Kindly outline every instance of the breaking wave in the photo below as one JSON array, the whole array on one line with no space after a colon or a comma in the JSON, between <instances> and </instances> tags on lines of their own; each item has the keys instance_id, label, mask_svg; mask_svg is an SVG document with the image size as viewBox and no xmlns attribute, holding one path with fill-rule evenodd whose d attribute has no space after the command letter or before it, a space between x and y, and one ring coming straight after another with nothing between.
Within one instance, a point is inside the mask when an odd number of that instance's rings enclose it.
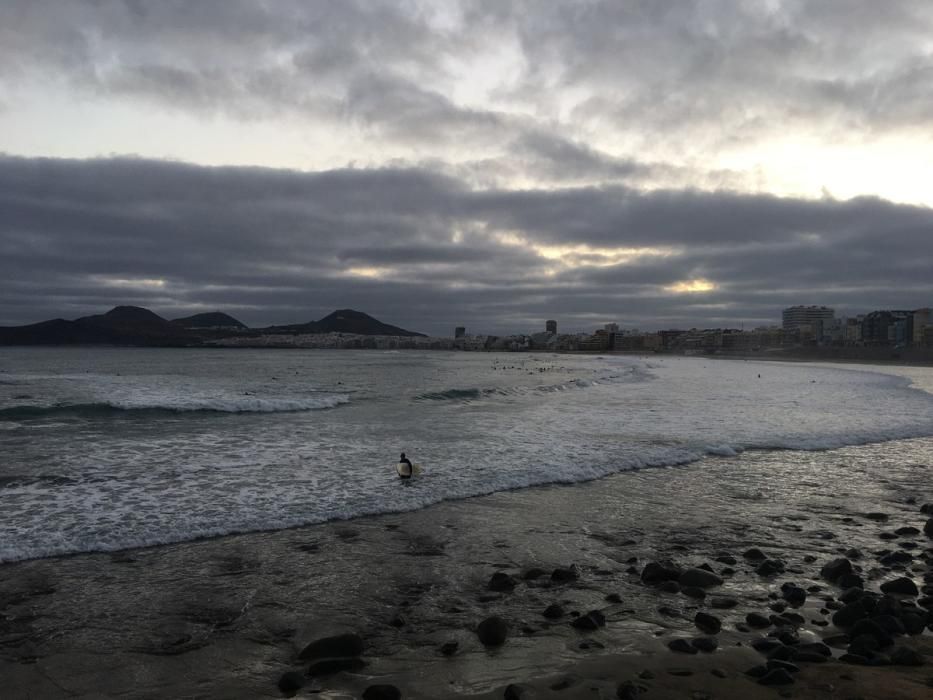
<instances>
[{"instance_id":1,"label":"breaking wave","mask_svg":"<svg viewBox=\"0 0 933 700\"><path fill-rule=\"evenodd\" d=\"M153 412L174 413L197 412L232 413L259 413L298 412L331 409L350 402L349 394L334 394L303 398L263 398L246 396L234 398L178 398L154 401L114 400L90 403L58 404L49 406L21 405L0 409L0 421L15 421L56 416L95 417L133 412Z\"/></svg>"}]
</instances>

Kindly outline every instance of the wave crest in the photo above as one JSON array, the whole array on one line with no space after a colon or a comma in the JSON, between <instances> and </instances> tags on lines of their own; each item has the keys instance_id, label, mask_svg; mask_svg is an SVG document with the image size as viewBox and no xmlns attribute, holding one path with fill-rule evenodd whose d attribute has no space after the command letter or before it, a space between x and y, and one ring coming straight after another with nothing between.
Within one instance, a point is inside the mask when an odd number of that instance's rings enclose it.
<instances>
[{"instance_id":1,"label":"wave crest","mask_svg":"<svg viewBox=\"0 0 933 700\"><path fill-rule=\"evenodd\" d=\"M70 404L57 404L49 406L21 405L0 409L0 421L13 421L63 415L81 416L85 417L102 416L132 412L161 412L174 413L197 412L232 413L257 413L298 412L331 409L350 402L350 397L346 393L302 398L265 398L246 396L231 398L182 398L152 401L140 400L114 400L101 402Z\"/></svg>"}]
</instances>

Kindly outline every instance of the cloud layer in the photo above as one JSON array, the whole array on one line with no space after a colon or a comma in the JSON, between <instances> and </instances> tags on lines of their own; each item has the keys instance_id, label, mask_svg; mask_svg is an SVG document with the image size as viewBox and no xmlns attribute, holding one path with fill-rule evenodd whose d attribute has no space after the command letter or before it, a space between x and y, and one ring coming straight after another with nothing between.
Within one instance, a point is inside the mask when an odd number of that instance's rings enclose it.
<instances>
[{"instance_id":1,"label":"cloud layer","mask_svg":"<svg viewBox=\"0 0 933 700\"><path fill-rule=\"evenodd\" d=\"M76 316L121 303L140 304L170 316L219 308L253 325L307 321L340 307L356 307L394 324L428 333L445 334L460 323L477 332L526 332L538 329L546 318L558 318L563 329L590 329L611 320L638 327L755 325L777 321L783 305L822 302L853 313L880 307L915 308L933 303L929 255L933 210L868 198L845 201L788 199L767 195L671 190L641 191L619 185L530 190L476 188L445 173L425 168L348 169L314 173L239 167L214 168L139 159L65 160L0 157L0 323L26 323L60 315Z\"/></svg>"}]
</instances>

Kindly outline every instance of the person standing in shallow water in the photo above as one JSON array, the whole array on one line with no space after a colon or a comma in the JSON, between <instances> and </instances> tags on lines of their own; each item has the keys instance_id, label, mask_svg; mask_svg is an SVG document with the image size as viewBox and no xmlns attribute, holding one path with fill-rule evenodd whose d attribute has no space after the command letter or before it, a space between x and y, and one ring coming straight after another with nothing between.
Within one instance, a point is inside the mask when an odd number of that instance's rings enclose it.
<instances>
[{"instance_id":1,"label":"person standing in shallow water","mask_svg":"<svg viewBox=\"0 0 933 700\"><path fill-rule=\"evenodd\" d=\"M410 460L408 460L404 452L400 456L399 464L397 470L401 479L409 479L413 474L413 466Z\"/></svg>"}]
</instances>

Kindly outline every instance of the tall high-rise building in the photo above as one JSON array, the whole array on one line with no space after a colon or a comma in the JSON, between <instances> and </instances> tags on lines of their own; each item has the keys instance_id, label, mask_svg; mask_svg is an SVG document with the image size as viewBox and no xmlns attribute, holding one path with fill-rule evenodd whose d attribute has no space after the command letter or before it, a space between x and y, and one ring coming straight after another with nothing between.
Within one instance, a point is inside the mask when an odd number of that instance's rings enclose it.
<instances>
[{"instance_id":1,"label":"tall high-rise building","mask_svg":"<svg viewBox=\"0 0 933 700\"><path fill-rule=\"evenodd\" d=\"M608 323L604 325L604 330L610 333L619 333L619 325L616 323Z\"/></svg>"},{"instance_id":2,"label":"tall high-rise building","mask_svg":"<svg viewBox=\"0 0 933 700\"><path fill-rule=\"evenodd\" d=\"M459 326L455 328L455 336L454 334L455 339L458 338L463 338L465 335L465 327L461 326Z\"/></svg>"},{"instance_id":3,"label":"tall high-rise building","mask_svg":"<svg viewBox=\"0 0 933 700\"><path fill-rule=\"evenodd\" d=\"M546 333L557 334L557 324L556 320L546 320Z\"/></svg>"},{"instance_id":4,"label":"tall high-rise building","mask_svg":"<svg viewBox=\"0 0 933 700\"><path fill-rule=\"evenodd\" d=\"M834 317L834 309L823 306L793 306L783 310L782 314L783 326L784 331L797 331L806 326L810 328L814 338L819 339L831 330Z\"/></svg>"}]
</instances>

